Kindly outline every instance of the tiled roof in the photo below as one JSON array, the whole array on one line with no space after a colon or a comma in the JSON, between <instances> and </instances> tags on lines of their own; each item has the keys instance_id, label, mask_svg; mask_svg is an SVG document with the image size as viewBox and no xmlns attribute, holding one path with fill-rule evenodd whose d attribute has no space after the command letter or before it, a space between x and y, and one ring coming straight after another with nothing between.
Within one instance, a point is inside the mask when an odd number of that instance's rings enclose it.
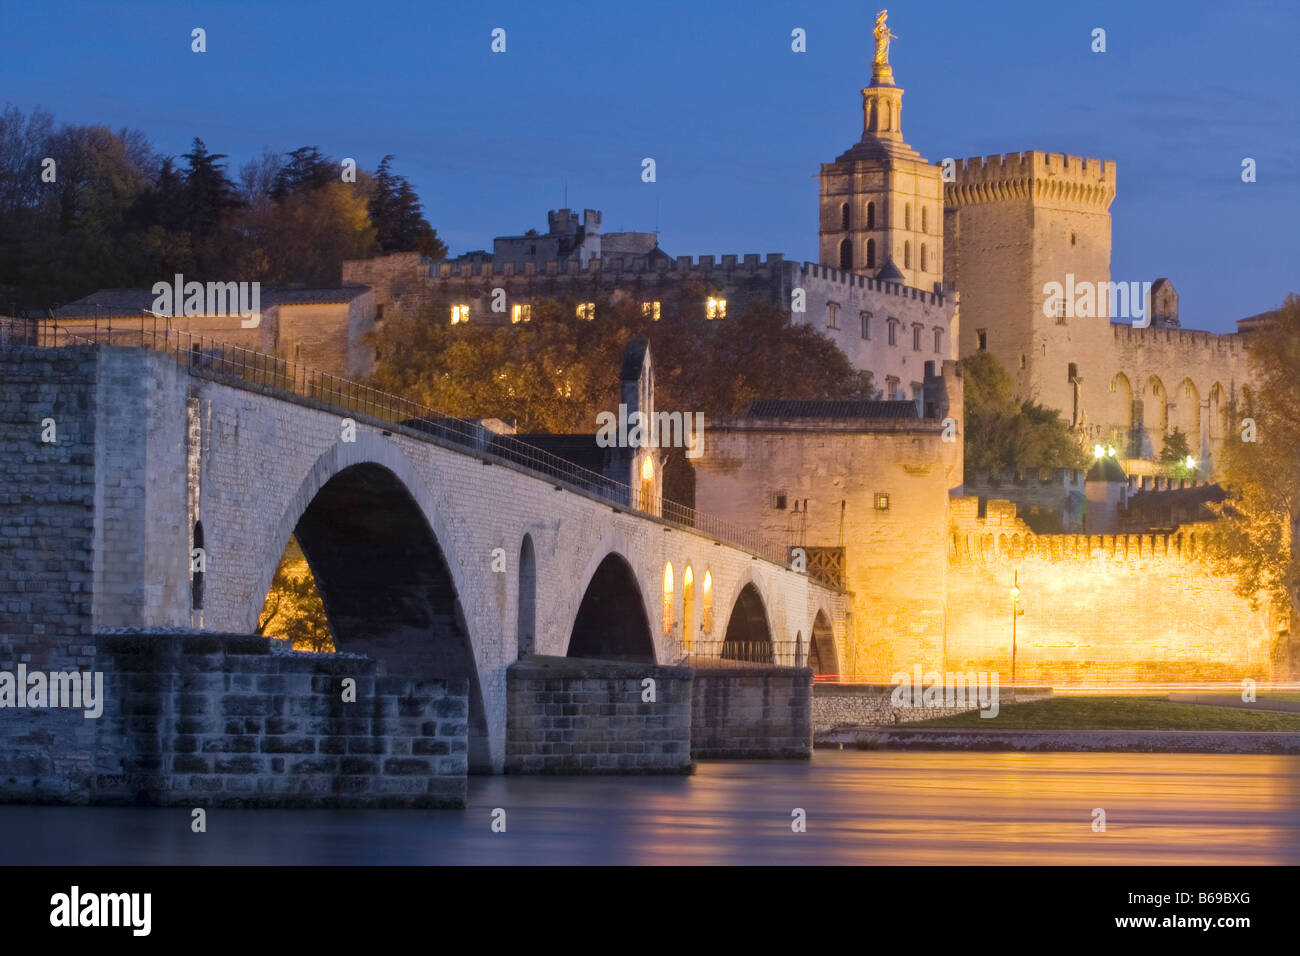
<instances>
[{"instance_id":1,"label":"tiled roof","mask_svg":"<svg viewBox=\"0 0 1300 956\"><path fill-rule=\"evenodd\" d=\"M911 401L846 401L766 399L752 402L745 416L752 418L807 418L837 420L872 419L915 419L919 417L915 403Z\"/></svg>"}]
</instances>

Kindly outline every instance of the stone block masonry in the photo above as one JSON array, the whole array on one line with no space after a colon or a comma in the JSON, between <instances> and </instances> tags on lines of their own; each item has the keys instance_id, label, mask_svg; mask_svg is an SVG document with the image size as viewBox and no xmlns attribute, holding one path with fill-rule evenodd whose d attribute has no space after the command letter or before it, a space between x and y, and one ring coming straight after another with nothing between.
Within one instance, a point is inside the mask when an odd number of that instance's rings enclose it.
<instances>
[{"instance_id":1,"label":"stone block masonry","mask_svg":"<svg viewBox=\"0 0 1300 956\"><path fill-rule=\"evenodd\" d=\"M507 671L507 739L505 768L507 773L558 774L683 774L691 772L692 716L691 670L687 668L591 659L531 656L510 665ZM646 678L653 680L654 701L646 700Z\"/></svg>"},{"instance_id":2,"label":"stone block masonry","mask_svg":"<svg viewBox=\"0 0 1300 956\"><path fill-rule=\"evenodd\" d=\"M814 732L820 734L838 727L853 726L889 726L951 716L980 709L974 706L895 707L892 702L893 684L820 684L815 686L812 701L812 721ZM999 688L998 699L999 707L1045 699L1052 696L1051 688ZM995 718L989 718L989 726L996 726Z\"/></svg>"},{"instance_id":3,"label":"stone block masonry","mask_svg":"<svg viewBox=\"0 0 1300 956\"><path fill-rule=\"evenodd\" d=\"M810 758L812 743L812 673L811 669L738 664L734 667L709 667L695 671L691 712L691 755L700 758Z\"/></svg>"},{"instance_id":4,"label":"stone block masonry","mask_svg":"<svg viewBox=\"0 0 1300 956\"><path fill-rule=\"evenodd\" d=\"M105 674L105 710L100 720L84 721L96 729L89 753L65 755L74 767L87 757L92 771L82 788L68 789L62 802L201 807L465 807L467 800L467 734L468 686L466 681L383 676L375 661L356 656L281 653L262 637L200 632L164 633L125 631L97 635L98 666ZM25 799L7 780L0 780L0 799ZM355 679L355 702L344 701L343 679ZM49 770L58 775L64 755Z\"/></svg>"}]
</instances>

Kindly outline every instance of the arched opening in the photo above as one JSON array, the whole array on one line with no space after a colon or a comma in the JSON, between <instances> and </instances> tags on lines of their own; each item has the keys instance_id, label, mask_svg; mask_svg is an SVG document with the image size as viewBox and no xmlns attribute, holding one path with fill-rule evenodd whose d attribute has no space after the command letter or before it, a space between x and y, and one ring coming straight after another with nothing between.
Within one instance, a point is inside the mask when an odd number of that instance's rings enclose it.
<instances>
[{"instance_id":1,"label":"arched opening","mask_svg":"<svg viewBox=\"0 0 1300 956\"><path fill-rule=\"evenodd\" d=\"M1158 377L1152 376L1148 383L1147 392L1150 396L1149 401L1143 403L1147 417L1146 426L1151 440L1149 452L1152 458L1157 458L1163 446L1164 438L1169 429L1168 400L1165 387Z\"/></svg>"},{"instance_id":2,"label":"arched opening","mask_svg":"<svg viewBox=\"0 0 1300 956\"><path fill-rule=\"evenodd\" d=\"M694 579L693 570L688 564L683 573L683 648L685 653L691 653L693 646L695 624L694 623Z\"/></svg>"},{"instance_id":3,"label":"arched opening","mask_svg":"<svg viewBox=\"0 0 1300 956\"><path fill-rule=\"evenodd\" d=\"M876 244L874 239L868 239L866 250L866 269L874 269L876 266Z\"/></svg>"},{"instance_id":4,"label":"arched opening","mask_svg":"<svg viewBox=\"0 0 1300 956\"><path fill-rule=\"evenodd\" d=\"M711 572L707 568L702 584L702 594L701 631L706 634L711 634L713 630L713 589Z\"/></svg>"},{"instance_id":5,"label":"arched opening","mask_svg":"<svg viewBox=\"0 0 1300 956\"><path fill-rule=\"evenodd\" d=\"M1208 426L1209 432L1209 439L1213 442L1221 441L1226 433L1226 408L1225 393L1222 385L1216 382L1210 389L1208 414L1209 418Z\"/></svg>"},{"instance_id":6,"label":"arched opening","mask_svg":"<svg viewBox=\"0 0 1300 956\"><path fill-rule=\"evenodd\" d=\"M640 508L645 511L653 511L654 495L654 466L652 457L648 453L642 459L641 475Z\"/></svg>"},{"instance_id":7,"label":"arched opening","mask_svg":"<svg viewBox=\"0 0 1300 956\"><path fill-rule=\"evenodd\" d=\"M343 468L322 486L299 519L293 532L314 580L338 652L359 653L383 663L389 674L467 680L469 687L469 765L472 772L491 772L487 726L476 661L456 588L442 550L420 508L399 478L386 467L368 462Z\"/></svg>"},{"instance_id":8,"label":"arched opening","mask_svg":"<svg viewBox=\"0 0 1300 956\"><path fill-rule=\"evenodd\" d=\"M874 202L868 202L866 208L866 229L870 230L875 228L875 211Z\"/></svg>"},{"instance_id":9,"label":"arched opening","mask_svg":"<svg viewBox=\"0 0 1300 956\"><path fill-rule=\"evenodd\" d=\"M809 651L809 665L816 674L838 674L839 670L832 626L823 611L818 611L812 628Z\"/></svg>"},{"instance_id":10,"label":"arched opening","mask_svg":"<svg viewBox=\"0 0 1300 956\"><path fill-rule=\"evenodd\" d=\"M519 582L517 628L517 652L519 658L535 653L536 570L535 553L531 535L526 534L521 545L519 560Z\"/></svg>"},{"instance_id":11,"label":"arched opening","mask_svg":"<svg viewBox=\"0 0 1300 956\"><path fill-rule=\"evenodd\" d=\"M662 621L663 631L666 636L672 633L674 622L674 578L672 566L670 562L665 565L663 580L662 595L663 604L662 609Z\"/></svg>"},{"instance_id":12,"label":"arched opening","mask_svg":"<svg viewBox=\"0 0 1300 956\"><path fill-rule=\"evenodd\" d=\"M910 241L905 241L904 246L904 268L911 268Z\"/></svg>"},{"instance_id":13,"label":"arched opening","mask_svg":"<svg viewBox=\"0 0 1300 956\"><path fill-rule=\"evenodd\" d=\"M840 269L847 271L851 271L853 267L852 248L852 241L846 238L840 242Z\"/></svg>"},{"instance_id":14,"label":"arched opening","mask_svg":"<svg viewBox=\"0 0 1300 956\"><path fill-rule=\"evenodd\" d=\"M841 231L847 231L850 229L850 205L847 201L841 204Z\"/></svg>"},{"instance_id":15,"label":"arched opening","mask_svg":"<svg viewBox=\"0 0 1300 956\"><path fill-rule=\"evenodd\" d=\"M927 207L921 206L921 233L928 233L928 211Z\"/></svg>"},{"instance_id":16,"label":"arched opening","mask_svg":"<svg viewBox=\"0 0 1300 956\"><path fill-rule=\"evenodd\" d=\"M655 648L639 585L631 567L622 556L612 553L605 557L593 575L578 610L569 642L568 657L619 659L655 662Z\"/></svg>"},{"instance_id":17,"label":"arched opening","mask_svg":"<svg viewBox=\"0 0 1300 956\"><path fill-rule=\"evenodd\" d=\"M1110 384L1107 411L1108 426L1117 436L1122 444L1121 453L1124 457L1135 457L1135 442L1132 386L1126 375L1122 372L1115 375Z\"/></svg>"},{"instance_id":18,"label":"arched opening","mask_svg":"<svg viewBox=\"0 0 1300 956\"><path fill-rule=\"evenodd\" d=\"M904 229L911 231L912 226L912 219L911 212L912 208L910 203L905 203Z\"/></svg>"},{"instance_id":19,"label":"arched opening","mask_svg":"<svg viewBox=\"0 0 1300 956\"><path fill-rule=\"evenodd\" d=\"M921 272L928 272L928 252L926 243L922 242L920 245L920 261L919 263Z\"/></svg>"},{"instance_id":20,"label":"arched opening","mask_svg":"<svg viewBox=\"0 0 1300 956\"><path fill-rule=\"evenodd\" d=\"M738 596L730 616L720 656L726 659L763 663L773 663L773 645L764 605L756 587L751 583L745 585Z\"/></svg>"},{"instance_id":21,"label":"arched opening","mask_svg":"<svg viewBox=\"0 0 1300 956\"><path fill-rule=\"evenodd\" d=\"M1183 432L1187 439L1188 445L1195 453L1201 451L1201 420L1199 391L1190 378L1184 378L1174 399L1176 414L1175 426Z\"/></svg>"}]
</instances>

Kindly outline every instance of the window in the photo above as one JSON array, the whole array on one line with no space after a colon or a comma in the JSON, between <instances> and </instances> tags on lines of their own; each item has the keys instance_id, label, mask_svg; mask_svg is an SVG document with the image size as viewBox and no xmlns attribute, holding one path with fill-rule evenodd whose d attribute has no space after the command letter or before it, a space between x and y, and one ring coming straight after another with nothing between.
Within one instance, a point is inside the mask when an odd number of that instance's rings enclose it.
<instances>
[{"instance_id":1,"label":"window","mask_svg":"<svg viewBox=\"0 0 1300 956\"><path fill-rule=\"evenodd\" d=\"M577 318L588 321L594 320L595 316L596 304L593 302L586 302L577 304L575 312Z\"/></svg>"},{"instance_id":2,"label":"window","mask_svg":"<svg viewBox=\"0 0 1300 956\"><path fill-rule=\"evenodd\" d=\"M846 202L841 205L841 230L848 231L850 227L850 204Z\"/></svg>"},{"instance_id":3,"label":"window","mask_svg":"<svg viewBox=\"0 0 1300 956\"><path fill-rule=\"evenodd\" d=\"M900 385L900 381L897 377L891 376L886 377L886 400L897 400L899 396Z\"/></svg>"},{"instance_id":4,"label":"window","mask_svg":"<svg viewBox=\"0 0 1300 956\"><path fill-rule=\"evenodd\" d=\"M911 224L911 203L906 203L905 207L904 228L910 231L912 227Z\"/></svg>"},{"instance_id":5,"label":"window","mask_svg":"<svg viewBox=\"0 0 1300 956\"><path fill-rule=\"evenodd\" d=\"M899 323L897 319L891 317L888 321L888 344L891 346L897 346L897 329Z\"/></svg>"},{"instance_id":6,"label":"window","mask_svg":"<svg viewBox=\"0 0 1300 956\"><path fill-rule=\"evenodd\" d=\"M921 341L922 325L913 325L913 341L912 346L914 351L921 351L922 346Z\"/></svg>"},{"instance_id":7,"label":"window","mask_svg":"<svg viewBox=\"0 0 1300 956\"><path fill-rule=\"evenodd\" d=\"M921 209L921 233L928 233L928 208L923 206Z\"/></svg>"},{"instance_id":8,"label":"window","mask_svg":"<svg viewBox=\"0 0 1300 956\"><path fill-rule=\"evenodd\" d=\"M666 563L663 581L663 630L664 634L670 634L673 628L674 620L674 586L673 571L671 563Z\"/></svg>"},{"instance_id":9,"label":"window","mask_svg":"<svg viewBox=\"0 0 1300 956\"><path fill-rule=\"evenodd\" d=\"M1077 238L1076 234L1072 231L1070 239L1071 246L1076 245Z\"/></svg>"},{"instance_id":10,"label":"window","mask_svg":"<svg viewBox=\"0 0 1300 956\"><path fill-rule=\"evenodd\" d=\"M942 354L942 340L943 330L939 328L935 328L933 331L934 341L934 352L937 354Z\"/></svg>"},{"instance_id":11,"label":"window","mask_svg":"<svg viewBox=\"0 0 1300 956\"><path fill-rule=\"evenodd\" d=\"M375 319L376 323L382 322L384 313L384 303L376 304L376 310Z\"/></svg>"},{"instance_id":12,"label":"window","mask_svg":"<svg viewBox=\"0 0 1300 956\"><path fill-rule=\"evenodd\" d=\"M1110 383L1109 387L1109 391L1113 394L1117 392L1117 380L1113 378ZM1022 358L1022 368L1023 366L1023 356Z\"/></svg>"},{"instance_id":13,"label":"window","mask_svg":"<svg viewBox=\"0 0 1300 956\"><path fill-rule=\"evenodd\" d=\"M921 243L920 248L920 271L924 272L928 271L928 259L927 246L925 243Z\"/></svg>"},{"instance_id":14,"label":"window","mask_svg":"<svg viewBox=\"0 0 1300 956\"><path fill-rule=\"evenodd\" d=\"M1184 384L1184 397L1189 399L1194 397L1194 390L1193 386L1190 381Z\"/></svg>"},{"instance_id":15,"label":"window","mask_svg":"<svg viewBox=\"0 0 1300 956\"><path fill-rule=\"evenodd\" d=\"M774 510L785 510L787 507L787 494L783 491L773 493L772 501Z\"/></svg>"},{"instance_id":16,"label":"window","mask_svg":"<svg viewBox=\"0 0 1300 956\"><path fill-rule=\"evenodd\" d=\"M463 305L453 305L451 308L451 316L450 321L452 325L465 323L469 321L469 316L470 306L461 304Z\"/></svg>"},{"instance_id":17,"label":"window","mask_svg":"<svg viewBox=\"0 0 1300 956\"><path fill-rule=\"evenodd\" d=\"M641 310L643 317L650 317L654 321L659 321L661 317L661 301L649 301L641 303Z\"/></svg>"},{"instance_id":18,"label":"window","mask_svg":"<svg viewBox=\"0 0 1300 956\"><path fill-rule=\"evenodd\" d=\"M918 416L924 416L924 388L922 384L918 383L912 383L912 402L917 406Z\"/></svg>"},{"instance_id":19,"label":"window","mask_svg":"<svg viewBox=\"0 0 1300 956\"><path fill-rule=\"evenodd\" d=\"M851 271L853 267L852 248L852 241L846 238L840 242L840 268L845 271Z\"/></svg>"},{"instance_id":20,"label":"window","mask_svg":"<svg viewBox=\"0 0 1300 956\"><path fill-rule=\"evenodd\" d=\"M982 330L977 330L977 347L979 351L987 351L987 330L980 329Z\"/></svg>"},{"instance_id":21,"label":"window","mask_svg":"<svg viewBox=\"0 0 1300 956\"><path fill-rule=\"evenodd\" d=\"M1027 365L1027 359L1026 355L1022 353L1019 359L1019 366L1021 370L1026 369Z\"/></svg>"},{"instance_id":22,"label":"window","mask_svg":"<svg viewBox=\"0 0 1300 956\"><path fill-rule=\"evenodd\" d=\"M827 303L827 328L832 329L838 329L838 304L834 303Z\"/></svg>"},{"instance_id":23,"label":"window","mask_svg":"<svg viewBox=\"0 0 1300 956\"><path fill-rule=\"evenodd\" d=\"M654 502L654 464L651 456L648 454L643 458L641 470L641 510L652 511Z\"/></svg>"},{"instance_id":24,"label":"window","mask_svg":"<svg viewBox=\"0 0 1300 956\"><path fill-rule=\"evenodd\" d=\"M1056 296L1053 301L1053 312L1056 318L1058 325L1066 325L1066 315L1065 300L1063 296Z\"/></svg>"},{"instance_id":25,"label":"window","mask_svg":"<svg viewBox=\"0 0 1300 956\"><path fill-rule=\"evenodd\" d=\"M690 650L693 642L694 612L694 577L692 568L688 565L683 572L683 636L686 650Z\"/></svg>"},{"instance_id":26,"label":"window","mask_svg":"<svg viewBox=\"0 0 1300 956\"><path fill-rule=\"evenodd\" d=\"M702 585L701 630L706 633L711 633L713 629L713 600L711 572L706 570Z\"/></svg>"},{"instance_id":27,"label":"window","mask_svg":"<svg viewBox=\"0 0 1300 956\"><path fill-rule=\"evenodd\" d=\"M876 266L875 239L868 239L866 257L866 269L874 269Z\"/></svg>"},{"instance_id":28,"label":"window","mask_svg":"<svg viewBox=\"0 0 1300 956\"><path fill-rule=\"evenodd\" d=\"M874 496L874 508L878 511L887 511L889 508L889 497L888 493L883 493L877 492Z\"/></svg>"},{"instance_id":29,"label":"window","mask_svg":"<svg viewBox=\"0 0 1300 956\"><path fill-rule=\"evenodd\" d=\"M861 339L868 340L871 338L870 331L872 313L864 311L860 313L861 335Z\"/></svg>"},{"instance_id":30,"label":"window","mask_svg":"<svg viewBox=\"0 0 1300 956\"><path fill-rule=\"evenodd\" d=\"M515 304L512 308L512 314L511 319L513 324L525 323L531 321L531 304Z\"/></svg>"},{"instance_id":31,"label":"window","mask_svg":"<svg viewBox=\"0 0 1300 956\"><path fill-rule=\"evenodd\" d=\"M904 244L904 268L911 268L910 241L906 241Z\"/></svg>"},{"instance_id":32,"label":"window","mask_svg":"<svg viewBox=\"0 0 1300 956\"><path fill-rule=\"evenodd\" d=\"M868 202L866 209L866 229L870 230L875 228L875 210L873 202Z\"/></svg>"},{"instance_id":33,"label":"window","mask_svg":"<svg viewBox=\"0 0 1300 956\"><path fill-rule=\"evenodd\" d=\"M1074 383L1078 377L1077 363L1068 363L1068 383Z\"/></svg>"},{"instance_id":34,"label":"window","mask_svg":"<svg viewBox=\"0 0 1300 956\"><path fill-rule=\"evenodd\" d=\"M706 317L708 320L721 319L725 318L727 303L725 299L719 298L709 297L706 302Z\"/></svg>"}]
</instances>

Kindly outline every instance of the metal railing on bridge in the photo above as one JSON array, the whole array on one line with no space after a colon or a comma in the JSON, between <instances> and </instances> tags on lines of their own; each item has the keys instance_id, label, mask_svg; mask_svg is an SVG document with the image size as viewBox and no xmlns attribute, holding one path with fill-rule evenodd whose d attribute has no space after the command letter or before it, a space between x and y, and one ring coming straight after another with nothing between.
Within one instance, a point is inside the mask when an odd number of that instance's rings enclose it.
<instances>
[{"instance_id":1,"label":"metal railing on bridge","mask_svg":"<svg viewBox=\"0 0 1300 956\"><path fill-rule=\"evenodd\" d=\"M9 319L0 321L0 343L54 347L81 344L94 344L144 348L172 355L178 364L197 374L240 379L251 384L304 397L330 408L398 426L558 481L624 508L635 509L670 524L695 531L783 566L786 562L786 547L748 529L681 504L647 496L643 490L581 466L514 437L494 432L480 423L447 416L426 405L279 357L168 327L166 318L155 316L132 318L108 315L105 319L64 324L54 319Z\"/></svg>"},{"instance_id":2,"label":"metal railing on bridge","mask_svg":"<svg viewBox=\"0 0 1300 956\"><path fill-rule=\"evenodd\" d=\"M679 656L683 663L696 668L718 668L751 665L798 667L810 666L808 661L809 647L807 641L695 641L689 648L681 647Z\"/></svg>"}]
</instances>

